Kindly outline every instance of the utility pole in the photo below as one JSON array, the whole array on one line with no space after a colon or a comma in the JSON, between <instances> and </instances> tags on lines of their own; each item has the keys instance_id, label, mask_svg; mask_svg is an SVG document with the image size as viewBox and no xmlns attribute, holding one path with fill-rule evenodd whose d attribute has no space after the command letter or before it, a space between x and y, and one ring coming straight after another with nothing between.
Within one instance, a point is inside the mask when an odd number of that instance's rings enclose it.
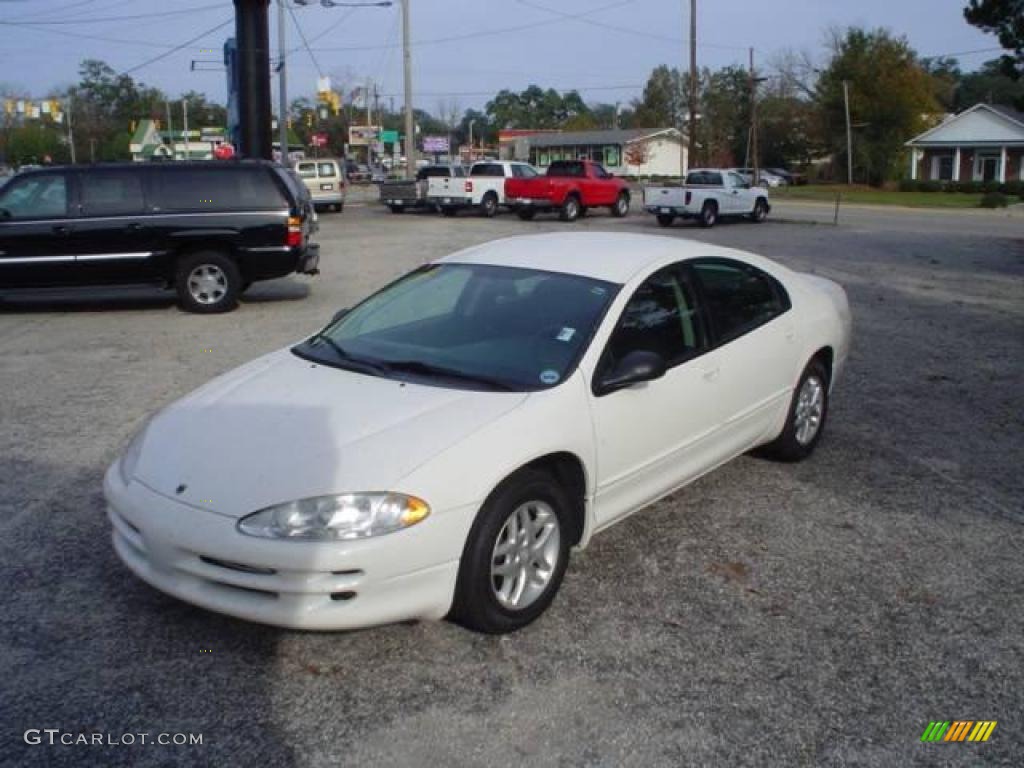
<instances>
[{"instance_id":1,"label":"utility pole","mask_svg":"<svg viewBox=\"0 0 1024 768\"><path fill-rule=\"evenodd\" d=\"M173 135L172 115L169 102L165 101L166 114L167 118L167 129L171 145L172 161L176 160L175 145Z\"/></svg>"},{"instance_id":2,"label":"utility pole","mask_svg":"<svg viewBox=\"0 0 1024 768\"><path fill-rule=\"evenodd\" d=\"M852 186L853 180L852 134L850 116L848 80L843 80L844 103L846 124L848 173L847 184Z\"/></svg>"},{"instance_id":3,"label":"utility pole","mask_svg":"<svg viewBox=\"0 0 1024 768\"><path fill-rule=\"evenodd\" d=\"M697 120L698 98L698 80L696 47L697 33L697 0L690 0L690 61L689 65L690 83L690 88L688 109L689 113L688 130L688 146L689 164L696 164L697 152ZM683 168L681 170L685 173L686 162L682 161Z\"/></svg>"},{"instance_id":4,"label":"utility pole","mask_svg":"<svg viewBox=\"0 0 1024 768\"><path fill-rule=\"evenodd\" d=\"M750 47L749 52L750 86L750 99L751 125L750 129L751 163L753 170L752 185L757 187L759 180L759 160L757 120L757 98L756 94L758 81L755 74L754 63L754 48Z\"/></svg>"},{"instance_id":5,"label":"utility pole","mask_svg":"<svg viewBox=\"0 0 1024 768\"><path fill-rule=\"evenodd\" d=\"M182 100L183 118L184 153L184 158L186 161L190 159L189 146L188 123L188 114L187 101L184 97Z\"/></svg>"},{"instance_id":6,"label":"utility pole","mask_svg":"<svg viewBox=\"0 0 1024 768\"><path fill-rule=\"evenodd\" d=\"M405 144L406 156L406 169L405 174L407 179L415 178L416 168L416 158L413 104L412 71L410 32L410 0L401 0L403 28L404 95L405 104L404 109L405 113L404 118L406 138Z\"/></svg>"},{"instance_id":7,"label":"utility pole","mask_svg":"<svg viewBox=\"0 0 1024 768\"><path fill-rule=\"evenodd\" d=\"M76 153L73 130L73 93L69 92L67 100L67 113L68 137L70 152L70 159L72 165L76 164Z\"/></svg>"},{"instance_id":8,"label":"utility pole","mask_svg":"<svg viewBox=\"0 0 1024 768\"><path fill-rule=\"evenodd\" d=\"M277 0L278 12L278 35L279 57L278 71L279 99L279 137L281 164L287 168L289 164L288 115L286 61L287 50L286 45L286 9L285 0Z\"/></svg>"}]
</instances>

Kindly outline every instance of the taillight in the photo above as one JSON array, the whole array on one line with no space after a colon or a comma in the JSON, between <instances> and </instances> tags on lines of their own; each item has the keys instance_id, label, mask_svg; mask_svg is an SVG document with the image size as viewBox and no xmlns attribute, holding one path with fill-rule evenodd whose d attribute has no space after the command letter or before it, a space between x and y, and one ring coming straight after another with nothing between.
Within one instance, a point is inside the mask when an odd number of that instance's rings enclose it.
<instances>
[{"instance_id":1,"label":"taillight","mask_svg":"<svg viewBox=\"0 0 1024 768\"><path fill-rule=\"evenodd\" d=\"M302 218L294 216L288 216L288 225L285 245L289 247L294 247L301 246L303 241Z\"/></svg>"},{"instance_id":2,"label":"taillight","mask_svg":"<svg viewBox=\"0 0 1024 768\"><path fill-rule=\"evenodd\" d=\"M470 193L473 191L473 185L472 181L467 180L465 183L464 188L465 192Z\"/></svg>"},{"instance_id":3,"label":"taillight","mask_svg":"<svg viewBox=\"0 0 1024 768\"><path fill-rule=\"evenodd\" d=\"M685 196L685 204L688 205L691 203L692 196L692 192L688 191L686 191Z\"/></svg>"}]
</instances>

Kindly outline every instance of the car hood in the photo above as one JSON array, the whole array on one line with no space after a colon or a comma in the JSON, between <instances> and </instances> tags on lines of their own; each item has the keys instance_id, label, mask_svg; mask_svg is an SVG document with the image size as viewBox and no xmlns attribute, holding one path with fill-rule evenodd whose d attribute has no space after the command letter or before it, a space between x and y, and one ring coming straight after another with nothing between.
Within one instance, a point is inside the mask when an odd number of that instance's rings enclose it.
<instances>
[{"instance_id":1,"label":"car hood","mask_svg":"<svg viewBox=\"0 0 1024 768\"><path fill-rule=\"evenodd\" d=\"M395 487L400 480L429 459L521 404L528 394L469 391L390 380L312 363L284 350L259 359L214 380L157 414L145 429L133 477L164 496L236 518L275 504L313 496L362 491L414 490Z\"/></svg>"}]
</instances>

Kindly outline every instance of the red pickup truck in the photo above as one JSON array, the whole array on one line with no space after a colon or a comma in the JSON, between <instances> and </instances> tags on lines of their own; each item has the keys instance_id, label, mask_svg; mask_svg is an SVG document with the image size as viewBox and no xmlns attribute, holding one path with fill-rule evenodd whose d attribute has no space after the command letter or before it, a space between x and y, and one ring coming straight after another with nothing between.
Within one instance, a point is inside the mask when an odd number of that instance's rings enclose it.
<instances>
[{"instance_id":1,"label":"red pickup truck","mask_svg":"<svg viewBox=\"0 0 1024 768\"><path fill-rule=\"evenodd\" d=\"M538 210L559 210L562 221L573 221L585 213L588 207L607 206L615 217L624 217L629 213L630 195L626 182L608 173L600 164L586 160L554 161L548 168L545 176L529 178L508 178L505 182L505 192L506 204L514 210L522 220L532 219Z\"/></svg>"}]
</instances>

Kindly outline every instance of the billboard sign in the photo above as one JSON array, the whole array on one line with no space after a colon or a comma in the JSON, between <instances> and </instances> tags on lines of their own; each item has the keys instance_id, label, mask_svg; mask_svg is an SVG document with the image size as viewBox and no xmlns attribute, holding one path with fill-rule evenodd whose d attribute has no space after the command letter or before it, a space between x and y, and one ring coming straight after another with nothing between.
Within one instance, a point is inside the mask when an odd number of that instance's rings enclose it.
<instances>
[{"instance_id":1,"label":"billboard sign","mask_svg":"<svg viewBox=\"0 0 1024 768\"><path fill-rule=\"evenodd\" d=\"M425 136L423 139L423 151L427 153L447 153L449 150L449 141L447 137L443 136Z\"/></svg>"},{"instance_id":2,"label":"billboard sign","mask_svg":"<svg viewBox=\"0 0 1024 768\"><path fill-rule=\"evenodd\" d=\"M367 146L377 141L381 130L379 126L351 126L349 129L349 144L353 146Z\"/></svg>"}]
</instances>

